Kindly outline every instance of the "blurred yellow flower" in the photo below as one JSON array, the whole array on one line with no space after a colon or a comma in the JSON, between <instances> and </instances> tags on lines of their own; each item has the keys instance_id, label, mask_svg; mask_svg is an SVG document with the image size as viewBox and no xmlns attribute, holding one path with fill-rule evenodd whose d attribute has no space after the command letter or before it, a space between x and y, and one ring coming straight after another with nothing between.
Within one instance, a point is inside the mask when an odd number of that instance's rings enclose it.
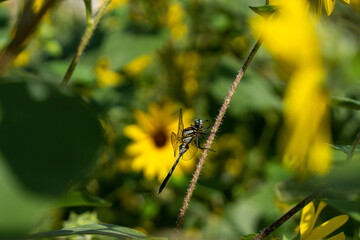
<instances>
[{"instance_id":1,"label":"blurred yellow flower","mask_svg":"<svg viewBox=\"0 0 360 240\"><path fill-rule=\"evenodd\" d=\"M186 93L191 96L195 95L198 91L198 84L197 77L198 79L199 68L198 66L200 61L200 57L198 53L194 51L189 51L191 52L183 52L177 57L176 62L180 70L183 74L182 79L183 77L183 86Z\"/></svg>"},{"instance_id":2,"label":"blurred yellow flower","mask_svg":"<svg viewBox=\"0 0 360 240\"><path fill-rule=\"evenodd\" d=\"M141 55L133 60L124 67L124 71L129 74L132 75L136 75L142 73L149 64L151 60L151 57L148 55Z\"/></svg>"},{"instance_id":3,"label":"blurred yellow flower","mask_svg":"<svg viewBox=\"0 0 360 240\"><path fill-rule=\"evenodd\" d=\"M95 70L94 70L98 85L101 87L107 87L116 86L123 82L123 78L119 73L115 72L110 69L110 62L105 57L101 57L98 61L96 67L95 65Z\"/></svg>"},{"instance_id":4,"label":"blurred yellow flower","mask_svg":"<svg viewBox=\"0 0 360 240\"><path fill-rule=\"evenodd\" d=\"M323 77L323 72L316 72L316 69L304 69L294 74L288 85L285 95L284 112L285 122L283 130L284 135L283 144L286 146L284 156L284 164L288 167L296 170L301 173L305 173L309 172L317 174L325 174L329 170L331 163L331 157L330 150L327 144L330 140L327 108L327 95L319 82Z\"/></svg>"},{"instance_id":5,"label":"blurred yellow flower","mask_svg":"<svg viewBox=\"0 0 360 240\"><path fill-rule=\"evenodd\" d=\"M332 12L335 6L335 1L337 0L308 0L308 4L313 3L314 13L317 17L321 15L323 6L328 17ZM281 0L269 0L269 5L278 5ZM341 3L350 4L350 0L339 0ZM308 9L307 7L306 9Z\"/></svg>"},{"instance_id":6,"label":"blurred yellow flower","mask_svg":"<svg viewBox=\"0 0 360 240\"><path fill-rule=\"evenodd\" d=\"M135 142L126 147L125 151L129 156L133 156L134 158L131 166L134 171L143 171L145 178L150 179L156 178L160 181L162 181L172 166L175 160L174 153L171 143L171 132L177 132L178 124L178 111L174 111L176 107L172 104L168 103L161 107L155 104L150 104L147 113L140 110L135 110L135 115L136 125L130 125L124 128L124 134ZM191 170L194 165L194 161L182 161L175 170L173 175L179 175L186 171ZM193 115L192 111L188 110L183 110L183 116L184 126L187 127L187 123L190 123Z\"/></svg>"},{"instance_id":7,"label":"blurred yellow flower","mask_svg":"<svg viewBox=\"0 0 360 240\"><path fill-rule=\"evenodd\" d=\"M306 2L302 0L293 1L279 0L279 4L281 5L279 14L268 20L264 26L262 19L256 18L251 21L252 27L259 36L262 31L265 46L275 58L279 62L283 65L282 74L287 73L288 83L285 94L284 107L284 119L283 136L281 144L284 152L284 164L288 167L297 171L302 174L310 173L323 174L329 170L331 164L330 151L329 147L325 143L330 143L327 109L326 110L327 96L323 86L324 72L318 40L314 28L310 19L306 12ZM285 73L285 69L292 69Z\"/></svg>"},{"instance_id":8,"label":"blurred yellow flower","mask_svg":"<svg viewBox=\"0 0 360 240\"><path fill-rule=\"evenodd\" d=\"M239 138L235 135L231 134L225 134L220 136L214 144L214 149L218 149L215 153L208 156L210 161L204 174L209 175L214 175L216 171L218 171L219 166L219 162L225 163L224 168L225 171L230 174L234 177L239 177L243 170L243 163L244 148L242 143Z\"/></svg>"},{"instance_id":9,"label":"blurred yellow flower","mask_svg":"<svg viewBox=\"0 0 360 240\"><path fill-rule=\"evenodd\" d=\"M108 10L112 10L118 8L124 7L126 4L127 6L128 0L112 0L109 5L108 8Z\"/></svg>"},{"instance_id":10,"label":"blurred yellow flower","mask_svg":"<svg viewBox=\"0 0 360 240\"><path fill-rule=\"evenodd\" d=\"M27 66L29 63L30 55L28 51L27 50L23 50L23 51L19 53L13 61L12 64L13 66L20 67Z\"/></svg>"},{"instance_id":11,"label":"blurred yellow flower","mask_svg":"<svg viewBox=\"0 0 360 240\"><path fill-rule=\"evenodd\" d=\"M43 4L44 0L35 0L33 3L33 10L35 13L39 12L39 11L41 8Z\"/></svg>"},{"instance_id":12,"label":"blurred yellow flower","mask_svg":"<svg viewBox=\"0 0 360 240\"><path fill-rule=\"evenodd\" d=\"M174 40L179 40L183 38L186 34L187 32L187 28L186 23L185 25L183 21L184 15L184 11L180 4L176 3L172 3L169 7L167 14L167 24L170 30L171 35Z\"/></svg>"},{"instance_id":13,"label":"blurred yellow flower","mask_svg":"<svg viewBox=\"0 0 360 240\"><path fill-rule=\"evenodd\" d=\"M33 12L38 13L43 5L44 1L45 0L34 0L33 5ZM50 21L50 13L51 12L47 11L43 18L45 22L46 21Z\"/></svg>"},{"instance_id":14,"label":"blurred yellow flower","mask_svg":"<svg viewBox=\"0 0 360 240\"><path fill-rule=\"evenodd\" d=\"M279 61L284 62L292 66L310 66L314 64L318 65L321 64L319 45L313 25L305 10L306 6L304 0L290 1L279 0L279 5L281 2L280 12L277 16L272 18L264 25L263 19L260 17L253 18L251 22L252 27L259 36L262 31L262 36L264 39L264 45Z\"/></svg>"},{"instance_id":15,"label":"blurred yellow flower","mask_svg":"<svg viewBox=\"0 0 360 240\"><path fill-rule=\"evenodd\" d=\"M102 126L104 132L104 136L106 140L106 144L104 149L104 153L102 158L101 161L102 164L107 162L109 157L109 153L110 147L111 146L114 144L116 137L116 133L114 128L105 121L104 120L100 120L100 122Z\"/></svg>"},{"instance_id":16,"label":"blurred yellow flower","mask_svg":"<svg viewBox=\"0 0 360 240\"><path fill-rule=\"evenodd\" d=\"M321 212L325 207L327 203L321 202L319 203L318 207L315 212L315 207L313 202L311 202L305 206L301 214L300 229L301 240L316 240L323 239L340 227L345 224L349 217L345 214L337 216L323 223L315 228L314 227L318 217ZM345 236L343 232L342 232L328 239L330 240L345 240Z\"/></svg>"}]
</instances>

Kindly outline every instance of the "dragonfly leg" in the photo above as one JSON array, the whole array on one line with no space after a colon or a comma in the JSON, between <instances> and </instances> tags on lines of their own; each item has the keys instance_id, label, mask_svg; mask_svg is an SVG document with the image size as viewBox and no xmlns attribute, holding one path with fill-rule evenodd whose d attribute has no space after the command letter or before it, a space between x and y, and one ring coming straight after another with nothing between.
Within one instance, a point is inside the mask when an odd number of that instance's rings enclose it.
<instances>
[{"instance_id":1,"label":"dragonfly leg","mask_svg":"<svg viewBox=\"0 0 360 240\"><path fill-rule=\"evenodd\" d=\"M212 127L213 126L209 126L207 127L202 129L202 131L205 131Z\"/></svg>"},{"instance_id":2,"label":"dragonfly leg","mask_svg":"<svg viewBox=\"0 0 360 240\"><path fill-rule=\"evenodd\" d=\"M207 140L204 135L210 135L207 133L200 133L200 136L205 140Z\"/></svg>"},{"instance_id":3,"label":"dragonfly leg","mask_svg":"<svg viewBox=\"0 0 360 240\"><path fill-rule=\"evenodd\" d=\"M199 138L197 135L196 140L196 147L202 150L209 149L207 150L215 152L215 150L209 148L203 147L201 147L199 142Z\"/></svg>"},{"instance_id":4,"label":"dragonfly leg","mask_svg":"<svg viewBox=\"0 0 360 240\"><path fill-rule=\"evenodd\" d=\"M209 133L204 133L200 132L200 135L203 139L208 140L202 135L204 134L205 135L209 135ZM215 152L215 150L208 148L208 150ZM206 149L205 147L204 149Z\"/></svg>"}]
</instances>

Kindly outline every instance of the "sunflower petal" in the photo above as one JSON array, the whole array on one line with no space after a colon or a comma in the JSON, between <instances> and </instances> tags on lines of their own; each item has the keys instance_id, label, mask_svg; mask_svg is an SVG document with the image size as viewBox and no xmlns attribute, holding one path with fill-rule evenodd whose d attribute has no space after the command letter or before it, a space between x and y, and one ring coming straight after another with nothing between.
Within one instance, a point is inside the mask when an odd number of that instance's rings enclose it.
<instances>
[{"instance_id":1,"label":"sunflower petal","mask_svg":"<svg viewBox=\"0 0 360 240\"><path fill-rule=\"evenodd\" d=\"M323 0L315 0L314 3L314 13L316 17L320 17L320 16L322 12L322 8Z\"/></svg>"},{"instance_id":2,"label":"sunflower petal","mask_svg":"<svg viewBox=\"0 0 360 240\"><path fill-rule=\"evenodd\" d=\"M325 202L321 201L319 204L315 214L315 222L316 220L320 214L322 210L326 207L327 204Z\"/></svg>"},{"instance_id":3,"label":"sunflower petal","mask_svg":"<svg viewBox=\"0 0 360 240\"><path fill-rule=\"evenodd\" d=\"M316 240L321 239L327 236L344 224L348 219L349 217L346 215L342 215L335 217L326 222L325 222L311 231L311 233L305 238L302 239L304 240Z\"/></svg>"},{"instance_id":4,"label":"sunflower petal","mask_svg":"<svg viewBox=\"0 0 360 240\"><path fill-rule=\"evenodd\" d=\"M310 232L314 226L316 219L314 218L315 214L315 207L313 203L314 202L311 202L305 206L302 211L300 225L300 231L301 237L302 239L306 237Z\"/></svg>"},{"instance_id":5,"label":"sunflower petal","mask_svg":"<svg viewBox=\"0 0 360 240\"><path fill-rule=\"evenodd\" d=\"M345 240L345 234L342 232L328 239L329 240Z\"/></svg>"},{"instance_id":6,"label":"sunflower petal","mask_svg":"<svg viewBox=\"0 0 360 240\"><path fill-rule=\"evenodd\" d=\"M350 4L350 0L339 0L340 2L346 4Z\"/></svg>"},{"instance_id":7,"label":"sunflower petal","mask_svg":"<svg viewBox=\"0 0 360 240\"><path fill-rule=\"evenodd\" d=\"M129 125L125 127L123 131L126 136L134 140L140 140L146 138L148 135L140 128L136 125Z\"/></svg>"},{"instance_id":8,"label":"sunflower petal","mask_svg":"<svg viewBox=\"0 0 360 240\"><path fill-rule=\"evenodd\" d=\"M324 6L327 16L329 16L332 12L335 6L335 0L324 0Z\"/></svg>"}]
</instances>

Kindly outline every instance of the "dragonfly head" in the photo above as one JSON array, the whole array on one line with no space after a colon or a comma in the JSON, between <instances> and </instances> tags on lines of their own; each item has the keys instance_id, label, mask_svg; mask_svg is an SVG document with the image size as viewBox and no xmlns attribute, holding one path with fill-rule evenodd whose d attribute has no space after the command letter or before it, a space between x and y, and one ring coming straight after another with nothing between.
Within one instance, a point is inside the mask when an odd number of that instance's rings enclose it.
<instances>
[{"instance_id":1,"label":"dragonfly head","mask_svg":"<svg viewBox=\"0 0 360 240\"><path fill-rule=\"evenodd\" d=\"M195 119L194 122L196 128L200 128L203 127L203 121L200 119Z\"/></svg>"}]
</instances>

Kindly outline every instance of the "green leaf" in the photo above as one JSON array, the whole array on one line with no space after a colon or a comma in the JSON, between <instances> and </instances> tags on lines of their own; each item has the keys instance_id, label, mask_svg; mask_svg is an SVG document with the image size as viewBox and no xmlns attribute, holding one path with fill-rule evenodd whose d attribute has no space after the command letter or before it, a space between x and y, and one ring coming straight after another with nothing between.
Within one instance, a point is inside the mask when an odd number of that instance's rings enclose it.
<instances>
[{"instance_id":1,"label":"green leaf","mask_svg":"<svg viewBox=\"0 0 360 240\"><path fill-rule=\"evenodd\" d=\"M92 206L103 207L107 207L111 206L111 203L100 198L93 196L87 195L83 193L79 192L69 192L71 193L67 193L61 197L57 205L57 207L64 207L85 206Z\"/></svg>"},{"instance_id":2,"label":"green leaf","mask_svg":"<svg viewBox=\"0 0 360 240\"><path fill-rule=\"evenodd\" d=\"M360 101L355 100L353 99L342 97L332 97L331 100L331 105L333 106L345 108L356 110L360 110Z\"/></svg>"},{"instance_id":3,"label":"green leaf","mask_svg":"<svg viewBox=\"0 0 360 240\"><path fill-rule=\"evenodd\" d=\"M246 196L244 196L229 204L226 208L226 216L229 221L233 223L235 229L240 232L247 233L253 233L257 231L259 221L270 222L275 218L276 218L278 213L274 206L274 202L267 200L273 198L273 184L269 183L258 188L252 193ZM246 215L246 218L242 217Z\"/></svg>"},{"instance_id":4,"label":"green leaf","mask_svg":"<svg viewBox=\"0 0 360 240\"><path fill-rule=\"evenodd\" d=\"M263 114L267 113L270 111L281 111L282 107L282 102L280 98L274 93L273 88L267 81L262 80L252 71L247 72L247 77L243 79L233 97L232 102L229 109L230 114L234 116L240 117L244 116L250 112L262 113ZM219 103L223 103L223 93L228 91L230 89L232 82L229 78L219 77L210 85L210 92L216 99Z\"/></svg>"},{"instance_id":5,"label":"green leaf","mask_svg":"<svg viewBox=\"0 0 360 240\"><path fill-rule=\"evenodd\" d=\"M249 6L249 8L257 14L264 17L267 17L271 15L276 12L279 8L279 6L275 5L263 5L265 6L261 6L255 7Z\"/></svg>"},{"instance_id":6,"label":"green leaf","mask_svg":"<svg viewBox=\"0 0 360 240\"><path fill-rule=\"evenodd\" d=\"M255 238L258 234L248 234L243 236L242 235L241 240L251 240Z\"/></svg>"},{"instance_id":7,"label":"green leaf","mask_svg":"<svg viewBox=\"0 0 360 240\"><path fill-rule=\"evenodd\" d=\"M46 83L35 81L27 81L0 83L0 187L1 191L0 204L0 234L12 235L27 231L38 221L42 213L53 207L57 198L61 196L68 187L69 183L81 179L91 171L102 155L104 138L101 125L95 114L85 102L71 92L63 88Z\"/></svg>"},{"instance_id":8,"label":"green leaf","mask_svg":"<svg viewBox=\"0 0 360 240\"><path fill-rule=\"evenodd\" d=\"M359 201L355 201L340 199L325 199L325 203L326 202L331 206L340 211L347 214L353 218L358 221L360 221L360 203Z\"/></svg>"},{"instance_id":9,"label":"green leaf","mask_svg":"<svg viewBox=\"0 0 360 240\"><path fill-rule=\"evenodd\" d=\"M356 192L360 189L360 177L359 173L360 165L360 161L347 161L333 167L331 171L325 176L311 177L306 180L302 181L287 181L277 185L277 190L278 196L282 201L284 200L288 201L293 200L301 200L305 196L318 189L322 189L324 192L324 196L328 198L331 196L351 197Z\"/></svg>"},{"instance_id":10,"label":"green leaf","mask_svg":"<svg viewBox=\"0 0 360 240\"><path fill-rule=\"evenodd\" d=\"M107 224L89 224L87 225L79 226L72 228L66 228L47 232L43 232L30 235L29 234L29 238L42 238L55 237L72 235L87 234L91 234L104 235L116 237L119 239L148 239L145 234L136 230L129 228L115 225Z\"/></svg>"},{"instance_id":11,"label":"green leaf","mask_svg":"<svg viewBox=\"0 0 360 240\"><path fill-rule=\"evenodd\" d=\"M119 31L114 31L108 35L106 39L100 52L110 60L112 69L119 69L123 67L131 61L140 56L144 54L148 54L155 51L164 44L167 38L167 34L163 33L150 34L138 33L122 30L124 31L118 30Z\"/></svg>"},{"instance_id":12,"label":"green leaf","mask_svg":"<svg viewBox=\"0 0 360 240\"><path fill-rule=\"evenodd\" d=\"M86 84L90 83L94 81L93 68L95 66L88 63L81 62L77 65L76 70L73 74L72 79L70 83L74 83L74 82L78 83L82 83ZM63 73L66 72L68 67L71 60L67 59L68 60L55 60L44 63L44 67L47 68L42 71L50 71L58 75L58 76L62 76ZM58 78L53 80L55 84L55 81L59 82Z\"/></svg>"},{"instance_id":13,"label":"green leaf","mask_svg":"<svg viewBox=\"0 0 360 240\"><path fill-rule=\"evenodd\" d=\"M350 145L329 145L336 150L343 152L347 154L349 154L351 152L352 146ZM356 150L355 149L355 153L356 153L360 151L360 149L358 146Z\"/></svg>"}]
</instances>

